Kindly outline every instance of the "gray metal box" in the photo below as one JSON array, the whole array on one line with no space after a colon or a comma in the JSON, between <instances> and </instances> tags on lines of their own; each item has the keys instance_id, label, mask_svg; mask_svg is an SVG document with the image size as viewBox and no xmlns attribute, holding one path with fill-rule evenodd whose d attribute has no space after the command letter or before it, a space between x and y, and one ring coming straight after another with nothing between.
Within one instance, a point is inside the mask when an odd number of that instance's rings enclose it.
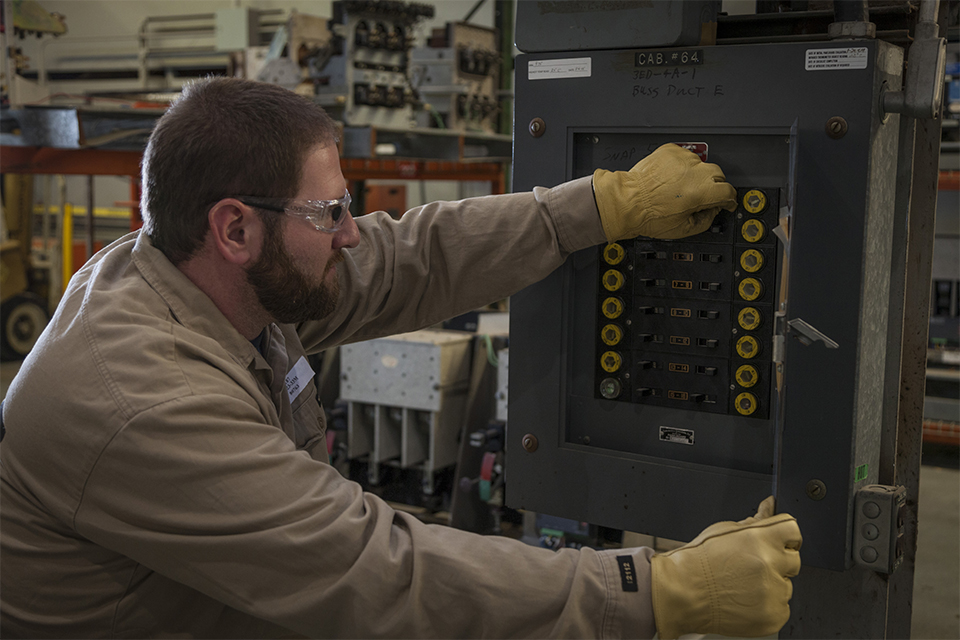
<instances>
[{"instance_id":1,"label":"gray metal box","mask_svg":"<svg viewBox=\"0 0 960 640\"><path fill-rule=\"evenodd\" d=\"M517 59L514 185L520 191L590 175L595 169L626 170L665 142L689 144L721 167L742 198L756 186L769 197L763 251L769 261L764 336L758 344L767 359L761 376L767 385L754 395L764 411L740 416L732 364L726 401L694 406L681 387L668 387L674 395L650 401L632 381L644 374L644 352L666 354L667 340L691 338L688 361L668 361L682 373L684 364L718 370L737 361L739 299L735 289L745 276L734 262L746 246L738 234L746 204L717 218L717 233L670 243L640 239L623 243L631 270L623 269L628 286L640 291L643 255L717 255L717 279L730 289L689 293L684 310L690 320L685 335L664 334L664 345L633 344L623 352L623 396L606 400L598 385L602 354L603 248L576 252L558 271L512 298L507 481L507 505L676 540L689 540L710 523L749 516L766 495L776 494L779 509L794 514L803 523L805 564L840 570L851 565L853 497L858 487L877 481L884 381L899 117L880 114L880 92L901 87L902 50L881 41L857 41L524 55ZM840 345L830 350L821 341L806 345L790 337L786 323L799 319L811 325ZM713 327L728 327L708 340L714 364L699 355L697 311L715 311ZM627 302L635 324L641 309L670 308L675 291L648 302ZM525 435L535 435L540 445L531 454L521 446ZM636 329L622 325L625 335L639 340ZM542 122L536 136L528 133L536 117Z\"/></svg>"},{"instance_id":2,"label":"gray metal box","mask_svg":"<svg viewBox=\"0 0 960 640\"><path fill-rule=\"evenodd\" d=\"M532 52L617 49L635 47L657 47L695 45L703 42L704 31L714 35L719 2L715 0L658 0L654 2L639 0L522 0L517 3L516 44L521 51Z\"/></svg>"},{"instance_id":3,"label":"gray metal box","mask_svg":"<svg viewBox=\"0 0 960 640\"><path fill-rule=\"evenodd\" d=\"M457 440L463 421L469 381L472 333L424 330L345 346L341 348L341 399L348 403L348 459L365 457L368 461L369 479L372 484L378 483L380 464L423 471L423 491L428 494L433 493L436 472L456 462Z\"/></svg>"},{"instance_id":4,"label":"gray metal box","mask_svg":"<svg viewBox=\"0 0 960 640\"><path fill-rule=\"evenodd\" d=\"M341 350L341 396L342 400L378 404L429 411L439 411L444 392L465 388L469 378L469 358L472 335L463 332L423 330L344 346Z\"/></svg>"}]
</instances>

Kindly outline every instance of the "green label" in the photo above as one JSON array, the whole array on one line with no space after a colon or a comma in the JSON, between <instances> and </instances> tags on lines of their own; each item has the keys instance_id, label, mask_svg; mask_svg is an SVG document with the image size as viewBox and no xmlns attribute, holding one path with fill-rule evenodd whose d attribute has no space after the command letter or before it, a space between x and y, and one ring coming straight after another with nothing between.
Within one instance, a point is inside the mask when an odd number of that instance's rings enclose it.
<instances>
[{"instance_id":1,"label":"green label","mask_svg":"<svg viewBox=\"0 0 960 640\"><path fill-rule=\"evenodd\" d=\"M855 482L859 482L866 479L868 470L868 464L864 464L856 468L855 473Z\"/></svg>"}]
</instances>

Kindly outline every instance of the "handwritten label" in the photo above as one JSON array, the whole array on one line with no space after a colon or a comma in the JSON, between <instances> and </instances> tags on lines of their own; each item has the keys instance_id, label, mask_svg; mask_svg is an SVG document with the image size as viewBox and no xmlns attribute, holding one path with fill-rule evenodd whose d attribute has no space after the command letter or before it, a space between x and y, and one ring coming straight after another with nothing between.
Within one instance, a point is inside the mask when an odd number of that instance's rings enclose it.
<instances>
[{"instance_id":1,"label":"handwritten label","mask_svg":"<svg viewBox=\"0 0 960 640\"><path fill-rule=\"evenodd\" d=\"M714 85L712 88L703 86L684 87L671 84L667 86L634 85L632 93L633 97L645 97L653 99L663 96L670 98L697 99L710 95L717 97L721 97L725 95L724 89L723 85Z\"/></svg>"},{"instance_id":2,"label":"handwritten label","mask_svg":"<svg viewBox=\"0 0 960 640\"><path fill-rule=\"evenodd\" d=\"M622 148L607 147L603 149L603 162L629 161L633 159L636 153L636 147Z\"/></svg>"},{"instance_id":3,"label":"handwritten label","mask_svg":"<svg viewBox=\"0 0 960 640\"><path fill-rule=\"evenodd\" d=\"M847 47L845 48L811 49L806 51L805 66L805 71L824 71L850 69L866 69L868 64L868 47Z\"/></svg>"},{"instance_id":4,"label":"handwritten label","mask_svg":"<svg viewBox=\"0 0 960 640\"><path fill-rule=\"evenodd\" d=\"M538 80L567 78L588 77L592 76L592 58L574 58L543 60L532 60L528 62L528 80Z\"/></svg>"}]
</instances>

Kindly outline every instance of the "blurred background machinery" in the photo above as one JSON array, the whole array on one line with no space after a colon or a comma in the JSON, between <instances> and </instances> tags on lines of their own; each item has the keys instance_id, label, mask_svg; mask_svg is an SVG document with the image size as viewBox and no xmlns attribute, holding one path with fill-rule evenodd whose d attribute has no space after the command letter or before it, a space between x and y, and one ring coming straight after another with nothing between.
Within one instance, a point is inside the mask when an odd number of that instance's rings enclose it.
<instances>
[{"instance_id":1,"label":"blurred background machinery","mask_svg":"<svg viewBox=\"0 0 960 640\"><path fill-rule=\"evenodd\" d=\"M330 22L332 38L328 53L322 50L306 59L308 75L315 85L315 98L332 116L348 125L372 125L407 128L414 124L414 106L416 102L409 80L410 50L413 44L412 28L421 19L434 17L434 8L429 5L388 0L341 0L333 4L333 16Z\"/></svg>"},{"instance_id":2,"label":"blurred background machinery","mask_svg":"<svg viewBox=\"0 0 960 640\"><path fill-rule=\"evenodd\" d=\"M435 29L426 46L412 49L410 73L411 83L425 106L418 116L418 126L468 131L498 132L501 109L499 96L501 56L499 52L497 31L492 29L461 23L448 23L445 28Z\"/></svg>"}]
</instances>

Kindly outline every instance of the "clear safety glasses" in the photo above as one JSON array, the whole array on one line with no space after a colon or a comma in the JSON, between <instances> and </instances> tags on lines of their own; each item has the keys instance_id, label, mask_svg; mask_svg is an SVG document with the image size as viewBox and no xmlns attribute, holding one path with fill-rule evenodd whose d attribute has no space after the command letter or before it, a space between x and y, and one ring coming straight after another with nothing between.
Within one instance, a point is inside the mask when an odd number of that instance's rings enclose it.
<instances>
[{"instance_id":1,"label":"clear safety glasses","mask_svg":"<svg viewBox=\"0 0 960 640\"><path fill-rule=\"evenodd\" d=\"M279 198L264 198L249 196L236 197L239 201L248 206L303 218L313 224L317 230L329 233L334 233L341 227L344 220L347 216L352 199L348 191L341 198L332 200L294 200Z\"/></svg>"}]
</instances>

